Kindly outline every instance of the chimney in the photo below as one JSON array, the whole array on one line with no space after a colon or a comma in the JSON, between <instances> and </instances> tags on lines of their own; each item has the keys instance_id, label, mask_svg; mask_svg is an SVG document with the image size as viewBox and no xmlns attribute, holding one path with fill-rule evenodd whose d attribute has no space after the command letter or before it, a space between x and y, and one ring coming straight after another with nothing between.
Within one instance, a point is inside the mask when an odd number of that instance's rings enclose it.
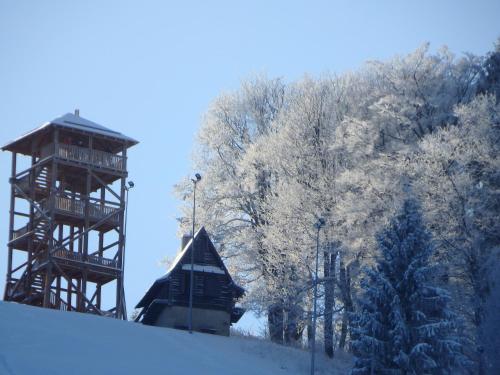
<instances>
[{"instance_id":1,"label":"chimney","mask_svg":"<svg viewBox=\"0 0 500 375\"><path fill-rule=\"evenodd\" d=\"M74 114L75 116L79 117L79 113L80 115L79 110L80 109L75 109Z\"/></svg>"},{"instance_id":2,"label":"chimney","mask_svg":"<svg viewBox=\"0 0 500 375\"><path fill-rule=\"evenodd\" d=\"M189 234L185 234L182 236L181 243L181 251L182 251L190 240L191 240L192 236Z\"/></svg>"}]
</instances>

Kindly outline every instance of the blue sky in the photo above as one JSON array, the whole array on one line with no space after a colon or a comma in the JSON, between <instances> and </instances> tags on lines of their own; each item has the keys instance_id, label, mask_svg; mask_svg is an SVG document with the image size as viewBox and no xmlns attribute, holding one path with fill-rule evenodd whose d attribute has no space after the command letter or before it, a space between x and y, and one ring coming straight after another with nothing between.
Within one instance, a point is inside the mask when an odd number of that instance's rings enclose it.
<instances>
[{"instance_id":1,"label":"blue sky","mask_svg":"<svg viewBox=\"0 0 500 375\"><path fill-rule=\"evenodd\" d=\"M410 52L428 40L434 50L445 44L455 53L470 52L481 55L492 49L496 38L500 36L500 1L233 1L72 1L16 1L0 0L0 141L2 145L23 133L62 114L79 108L81 116L138 139L141 143L129 151L129 173L136 186L131 192L128 224L126 289L129 312L153 280L165 271L158 263L165 255L174 256L179 243L175 218L178 204L171 193L173 184L189 173L195 134L204 113L213 99L222 92L236 89L242 80L257 74L294 80L305 74L318 75L327 72L340 73L358 68L368 59L385 59ZM4 277L6 268L8 220L10 154L0 152L0 277ZM0 291L3 296L3 280Z\"/></svg>"}]
</instances>

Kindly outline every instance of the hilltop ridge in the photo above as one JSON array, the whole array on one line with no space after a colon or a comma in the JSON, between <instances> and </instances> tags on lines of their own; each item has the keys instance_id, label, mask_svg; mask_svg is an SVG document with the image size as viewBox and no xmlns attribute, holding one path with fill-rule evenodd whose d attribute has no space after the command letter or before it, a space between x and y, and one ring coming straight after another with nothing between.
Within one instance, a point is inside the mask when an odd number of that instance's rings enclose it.
<instances>
[{"instance_id":1,"label":"hilltop ridge","mask_svg":"<svg viewBox=\"0 0 500 375\"><path fill-rule=\"evenodd\" d=\"M199 333L190 334L184 331L146 326L140 324L73 312L65 312L0 301L0 373L8 375L37 374L136 374L140 373L157 374L195 374L218 375L222 374L243 375L309 374L309 353L299 349L280 346L264 340L241 337L224 337ZM321 353L318 359L317 374L347 374L350 368L350 359L345 353L340 353L334 360L328 360Z\"/></svg>"}]
</instances>

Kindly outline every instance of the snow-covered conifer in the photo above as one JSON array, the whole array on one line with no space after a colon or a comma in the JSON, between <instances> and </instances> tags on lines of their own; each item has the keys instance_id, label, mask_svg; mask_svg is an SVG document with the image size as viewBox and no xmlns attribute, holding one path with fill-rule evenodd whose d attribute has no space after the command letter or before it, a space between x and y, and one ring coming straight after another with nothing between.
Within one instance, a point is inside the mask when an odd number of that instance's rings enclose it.
<instances>
[{"instance_id":1,"label":"snow-covered conifer","mask_svg":"<svg viewBox=\"0 0 500 375\"><path fill-rule=\"evenodd\" d=\"M446 291L433 285L433 276L436 269L429 261L434 249L430 235L423 223L419 207L415 200L407 199L404 203L401 212L393 219L388 227L378 235L377 239L380 255L376 267L367 270L367 276L362 283L364 293L360 303L360 308L354 319L353 341L352 346L357 359L352 374L450 374L461 362L462 358L460 342L454 335L456 326L455 315L448 308L449 295Z\"/></svg>"}]
</instances>

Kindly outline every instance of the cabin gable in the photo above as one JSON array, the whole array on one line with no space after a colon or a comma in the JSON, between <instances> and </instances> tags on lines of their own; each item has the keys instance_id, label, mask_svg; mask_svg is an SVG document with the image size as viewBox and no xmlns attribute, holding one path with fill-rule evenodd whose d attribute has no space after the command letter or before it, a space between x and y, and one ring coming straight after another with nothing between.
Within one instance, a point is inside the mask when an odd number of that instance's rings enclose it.
<instances>
[{"instance_id":1,"label":"cabin gable","mask_svg":"<svg viewBox=\"0 0 500 375\"><path fill-rule=\"evenodd\" d=\"M243 289L235 284L204 228L202 228L194 235L195 247L193 269L194 273L193 294L193 308L198 311L197 315L208 317L207 311L224 313L227 321L227 335L230 323L238 320L244 310L235 308L235 301L244 294ZM143 323L147 324L160 325L167 324L181 329L178 319L167 315L176 314L189 306L189 300L191 265L191 239L175 258L166 275L156 281L136 307L144 308L137 320L144 314ZM207 317L205 323L211 321Z\"/></svg>"}]
</instances>

